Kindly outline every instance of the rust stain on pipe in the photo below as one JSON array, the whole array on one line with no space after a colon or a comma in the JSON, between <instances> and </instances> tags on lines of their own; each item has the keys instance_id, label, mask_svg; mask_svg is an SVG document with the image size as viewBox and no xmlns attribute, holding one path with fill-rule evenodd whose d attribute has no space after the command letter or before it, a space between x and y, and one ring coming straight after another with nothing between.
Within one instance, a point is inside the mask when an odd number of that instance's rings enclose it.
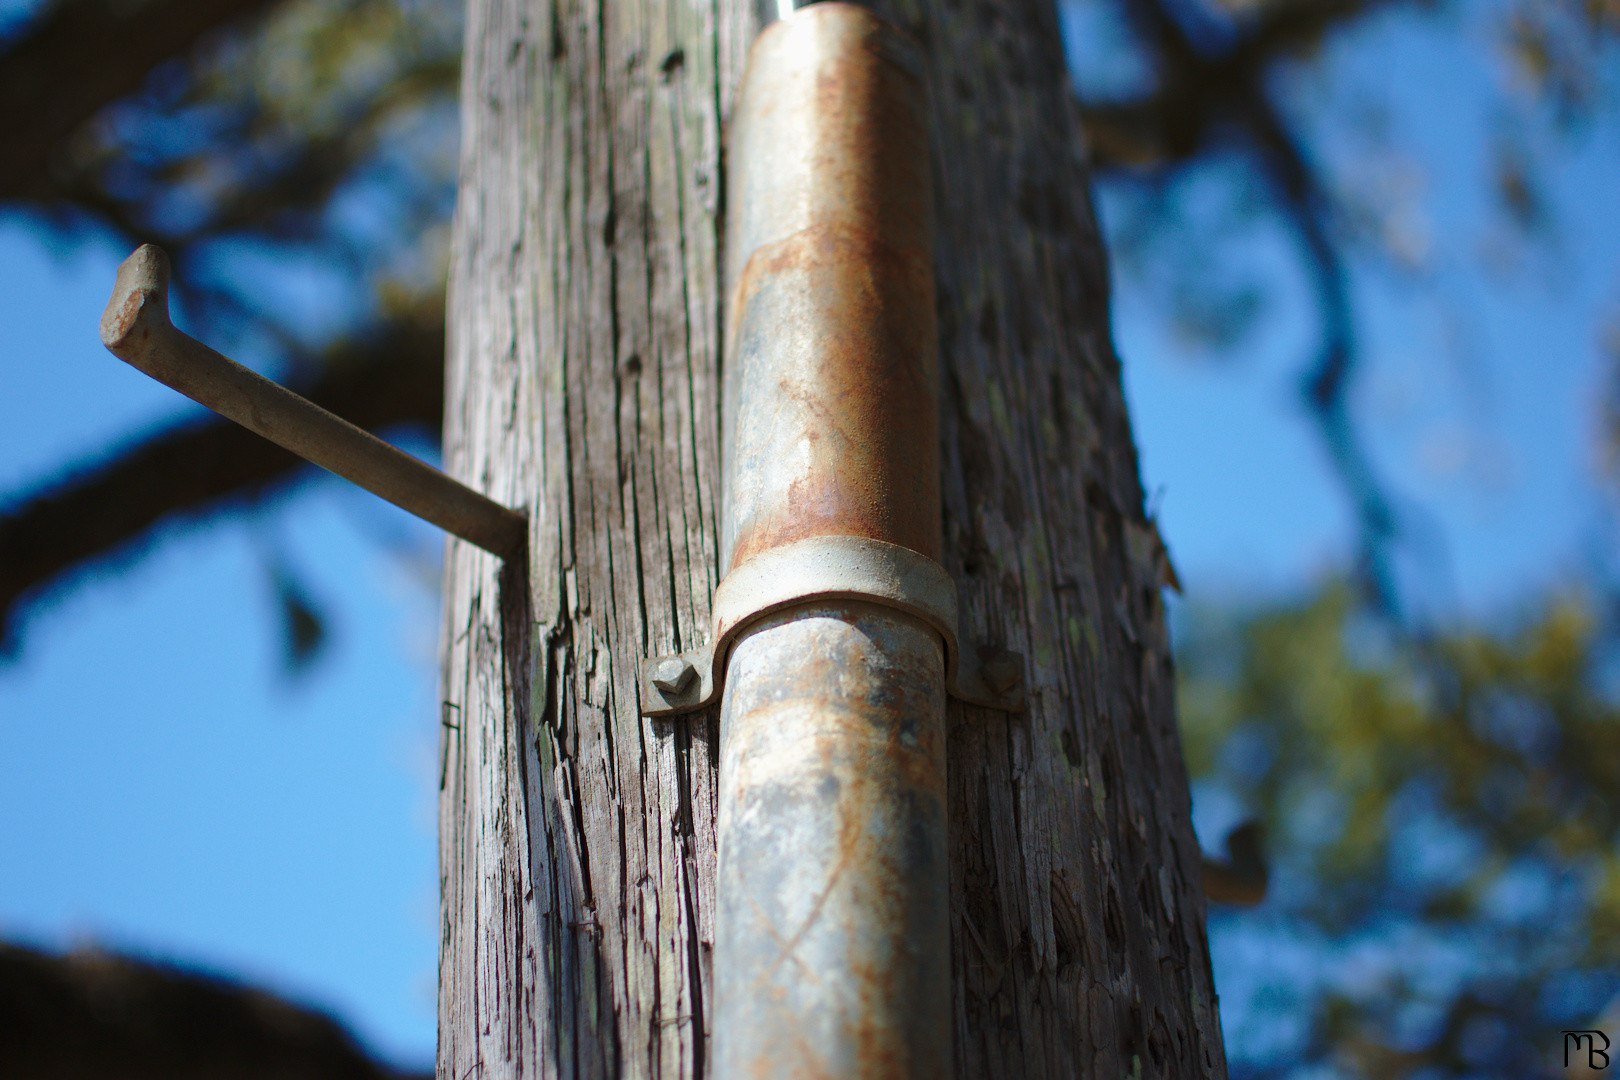
<instances>
[{"instance_id":1,"label":"rust stain on pipe","mask_svg":"<svg viewBox=\"0 0 1620 1080\"><path fill-rule=\"evenodd\" d=\"M912 46L897 32L858 7L819 3L766 30L756 42L732 122L727 276L731 298L728 310L722 565L727 571L760 551L817 535L853 535L900 544L938 561L941 555L938 449L937 338L931 233L931 185L923 115L924 99Z\"/></svg>"}]
</instances>

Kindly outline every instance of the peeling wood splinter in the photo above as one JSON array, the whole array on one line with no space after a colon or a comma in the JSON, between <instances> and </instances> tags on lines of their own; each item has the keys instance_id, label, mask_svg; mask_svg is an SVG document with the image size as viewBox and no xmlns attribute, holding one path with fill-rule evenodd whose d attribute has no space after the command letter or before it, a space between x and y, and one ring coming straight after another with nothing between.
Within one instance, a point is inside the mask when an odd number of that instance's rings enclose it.
<instances>
[{"instance_id":1,"label":"peeling wood splinter","mask_svg":"<svg viewBox=\"0 0 1620 1080\"><path fill-rule=\"evenodd\" d=\"M169 259L159 247L148 243L138 248L119 268L114 291L100 323L101 341L113 354L144 373L252 431L421 518L499 557L510 558L523 550L527 531L526 516L494 501L306 399L240 365L173 327L168 309Z\"/></svg>"}]
</instances>

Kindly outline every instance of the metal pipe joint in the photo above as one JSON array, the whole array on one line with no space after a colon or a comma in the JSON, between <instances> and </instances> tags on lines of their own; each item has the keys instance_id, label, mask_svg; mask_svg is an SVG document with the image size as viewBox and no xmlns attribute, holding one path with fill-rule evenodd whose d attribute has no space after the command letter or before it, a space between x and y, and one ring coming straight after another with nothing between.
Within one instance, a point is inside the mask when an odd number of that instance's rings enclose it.
<instances>
[{"instance_id":1,"label":"metal pipe joint","mask_svg":"<svg viewBox=\"0 0 1620 1080\"><path fill-rule=\"evenodd\" d=\"M718 1077L938 1078L951 1072L944 709L947 690L987 706L1022 708L1021 664L1008 654L959 647L955 588L942 566L937 356L930 163L920 54L904 35L858 6L824 2L793 12L761 33L752 50L731 122L729 152L721 566L710 646L648 663L641 706L651 716L691 711L720 697L719 880L715 952L715 1066Z\"/></svg>"},{"instance_id":2,"label":"metal pipe joint","mask_svg":"<svg viewBox=\"0 0 1620 1080\"><path fill-rule=\"evenodd\" d=\"M856 598L911 613L941 637L947 693L971 703L1012 712L1025 707L1021 659L1001 649L961 645L954 585L942 567L937 356L930 165L921 54L899 30L852 3L818 3L790 12L760 34L750 55L729 131L728 207L721 550L725 576L716 593L709 644L644 662L640 704L643 715L666 716L698 711L722 696L730 654L751 623L798 603Z\"/></svg>"}]
</instances>

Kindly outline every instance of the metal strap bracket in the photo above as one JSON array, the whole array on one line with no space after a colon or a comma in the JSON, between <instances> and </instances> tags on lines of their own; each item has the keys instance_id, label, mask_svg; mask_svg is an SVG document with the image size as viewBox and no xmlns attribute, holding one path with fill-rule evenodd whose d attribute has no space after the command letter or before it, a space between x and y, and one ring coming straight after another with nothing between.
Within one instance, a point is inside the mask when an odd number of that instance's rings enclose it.
<instances>
[{"instance_id":1,"label":"metal strap bracket","mask_svg":"<svg viewBox=\"0 0 1620 1080\"><path fill-rule=\"evenodd\" d=\"M646 716L670 716L696 711L719 700L730 646L749 625L768 614L820 600L861 600L910 613L938 631L944 642L947 692L960 700L1001 711L1020 712L1026 707L1022 656L993 647L961 648L957 632L957 595L954 583L938 563L908 548L862 537L828 536L806 539L762 552L733 569L719 585L714 596L712 643L669 656L649 657L642 662L640 683L641 713Z\"/></svg>"}]
</instances>

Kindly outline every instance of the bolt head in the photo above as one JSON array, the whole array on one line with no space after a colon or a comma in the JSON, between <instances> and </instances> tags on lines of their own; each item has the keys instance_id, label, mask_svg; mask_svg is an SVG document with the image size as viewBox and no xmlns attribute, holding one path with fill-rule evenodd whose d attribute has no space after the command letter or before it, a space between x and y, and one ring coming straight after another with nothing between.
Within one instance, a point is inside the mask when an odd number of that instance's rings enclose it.
<instances>
[{"instance_id":1,"label":"bolt head","mask_svg":"<svg viewBox=\"0 0 1620 1080\"><path fill-rule=\"evenodd\" d=\"M680 657L668 657L661 660L655 665L652 675L652 683L659 689L667 694L679 694L683 692L696 674L695 667L687 660Z\"/></svg>"},{"instance_id":2,"label":"bolt head","mask_svg":"<svg viewBox=\"0 0 1620 1080\"><path fill-rule=\"evenodd\" d=\"M993 657L983 663L981 669L981 674L986 685L996 694L1003 695L1008 693L1018 685L1022 677L1021 667L1015 658L1004 653Z\"/></svg>"}]
</instances>

